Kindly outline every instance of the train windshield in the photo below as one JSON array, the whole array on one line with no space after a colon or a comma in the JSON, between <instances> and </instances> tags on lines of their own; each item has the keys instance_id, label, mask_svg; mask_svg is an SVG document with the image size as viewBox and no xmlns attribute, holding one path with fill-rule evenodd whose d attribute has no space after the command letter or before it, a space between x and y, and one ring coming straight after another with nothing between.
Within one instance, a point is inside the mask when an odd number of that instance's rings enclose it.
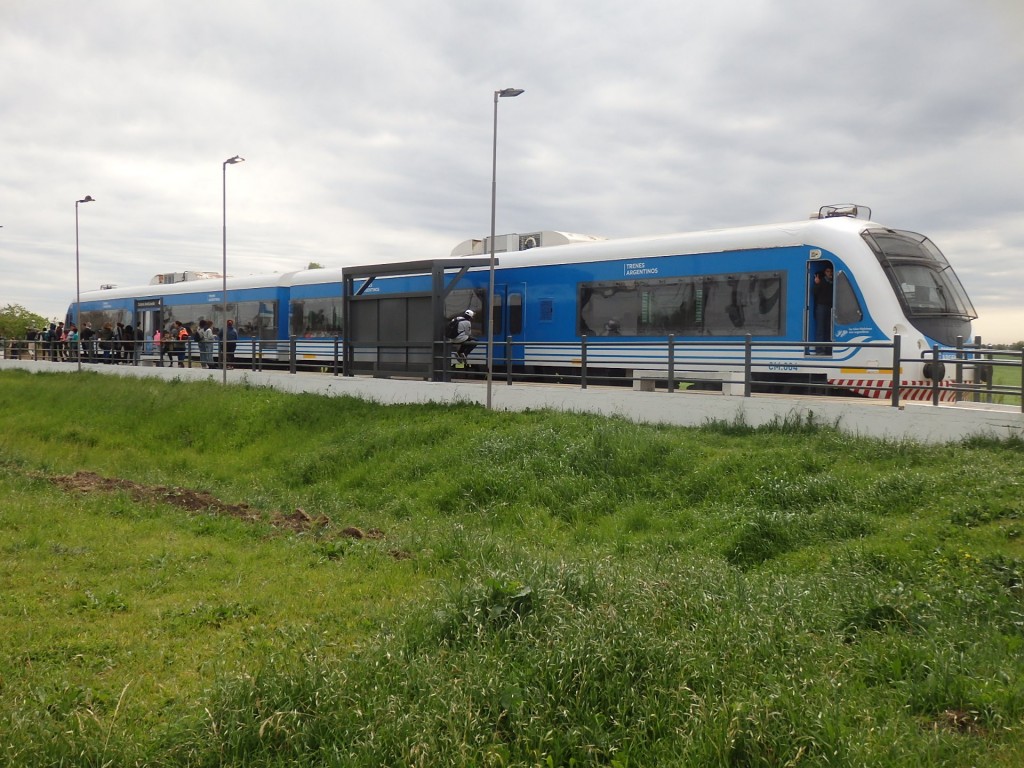
<instances>
[{"instance_id":1,"label":"train windshield","mask_svg":"<svg viewBox=\"0 0 1024 768\"><path fill-rule=\"evenodd\" d=\"M969 336L971 319L977 318L977 314L961 283L944 255L927 237L912 232L883 229L865 230L863 237L872 249L889 279L909 320L920 330L940 343L954 345L958 336Z\"/></svg>"}]
</instances>

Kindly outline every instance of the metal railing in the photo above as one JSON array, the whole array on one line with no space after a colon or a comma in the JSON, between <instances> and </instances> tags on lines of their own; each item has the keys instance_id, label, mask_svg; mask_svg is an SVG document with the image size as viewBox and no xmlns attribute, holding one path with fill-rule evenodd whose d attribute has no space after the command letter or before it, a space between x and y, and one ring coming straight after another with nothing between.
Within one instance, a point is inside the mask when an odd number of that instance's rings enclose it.
<instances>
[{"instance_id":1,"label":"metal railing","mask_svg":"<svg viewBox=\"0 0 1024 768\"><path fill-rule=\"evenodd\" d=\"M891 343L824 343L757 341L748 336L742 341L678 340L673 335L658 341L622 341L582 337L579 342L522 342L508 338L495 342L495 381L569 384L578 386L631 384L636 388L674 392L719 388L726 394L749 397L756 393L849 394L851 390L863 396L887 400L893 408L910 399L940 404L972 403L1018 405L1024 413L1024 368L1021 350L998 350L982 345L979 338L968 344L959 339L955 349L933 347L912 358L903 354L899 335ZM466 368L452 368L452 342L355 342L336 337L310 339L293 336L282 340L239 339L228 359L228 366L258 371L270 367L292 373L308 370L347 376L410 377L442 381L482 379L486 374L486 344L478 344ZM157 346L149 341L88 341L66 342L20 339L0 339L0 357L64 363L87 363L168 366L220 368L219 341L204 355L200 342L192 340ZM846 363L829 355L811 355L811 348L875 351L878 357L856 385L844 380ZM900 380L903 363L923 363L931 366L931 377L910 384Z\"/></svg>"}]
</instances>

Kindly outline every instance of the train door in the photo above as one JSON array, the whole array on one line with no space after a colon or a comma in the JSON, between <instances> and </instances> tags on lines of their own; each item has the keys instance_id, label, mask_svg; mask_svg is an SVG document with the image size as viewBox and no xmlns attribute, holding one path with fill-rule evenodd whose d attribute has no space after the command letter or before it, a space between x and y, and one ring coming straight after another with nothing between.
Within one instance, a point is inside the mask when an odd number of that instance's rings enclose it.
<instances>
[{"instance_id":1,"label":"train door","mask_svg":"<svg viewBox=\"0 0 1024 768\"><path fill-rule=\"evenodd\" d=\"M829 344L833 339L833 312L835 287L834 282L834 267L833 262L814 257L816 252L820 257L820 252L812 251L811 260L807 261L805 315L805 341L808 345L805 349L805 354L810 355L831 356L833 350Z\"/></svg>"},{"instance_id":2,"label":"train door","mask_svg":"<svg viewBox=\"0 0 1024 768\"><path fill-rule=\"evenodd\" d=\"M525 352L523 346L516 343L525 341L524 326L525 283L495 284L494 337L494 366L505 368L509 365L518 365L523 362ZM510 338L513 343L510 345L506 343Z\"/></svg>"},{"instance_id":3,"label":"train door","mask_svg":"<svg viewBox=\"0 0 1024 768\"><path fill-rule=\"evenodd\" d=\"M160 299L136 300L134 314L137 331L141 331L144 343L142 354L159 354L159 350L153 350L153 336L157 328L160 327L162 303Z\"/></svg>"}]
</instances>

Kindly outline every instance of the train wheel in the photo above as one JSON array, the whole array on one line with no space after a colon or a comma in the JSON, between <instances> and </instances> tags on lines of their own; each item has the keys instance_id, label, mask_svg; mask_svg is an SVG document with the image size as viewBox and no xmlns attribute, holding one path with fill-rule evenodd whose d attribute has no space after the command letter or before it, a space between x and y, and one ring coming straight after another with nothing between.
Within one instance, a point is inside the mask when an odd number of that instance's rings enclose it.
<instances>
[{"instance_id":1,"label":"train wheel","mask_svg":"<svg viewBox=\"0 0 1024 768\"><path fill-rule=\"evenodd\" d=\"M929 380L942 380L945 376L945 365L941 362L931 361L933 362L926 362L923 367L923 376Z\"/></svg>"}]
</instances>

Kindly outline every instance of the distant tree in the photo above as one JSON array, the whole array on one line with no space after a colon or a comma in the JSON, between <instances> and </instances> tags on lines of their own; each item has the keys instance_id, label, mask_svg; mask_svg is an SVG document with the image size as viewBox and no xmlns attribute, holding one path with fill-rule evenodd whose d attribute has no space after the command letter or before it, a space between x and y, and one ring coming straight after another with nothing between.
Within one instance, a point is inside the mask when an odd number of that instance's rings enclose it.
<instances>
[{"instance_id":1,"label":"distant tree","mask_svg":"<svg viewBox=\"0 0 1024 768\"><path fill-rule=\"evenodd\" d=\"M0 309L0 337L19 339L25 339L29 328L42 329L48 325L48 321L43 317L29 311L20 305L10 304Z\"/></svg>"},{"instance_id":2,"label":"distant tree","mask_svg":"<svg viewBox=\"0 0 1024 768\"><path fill-rule=\"evenodd\" d=\"M320 263L314 262L310 262L307 267L306 270L321 269L325 268Z\"/></svg>"}]
</instances>

